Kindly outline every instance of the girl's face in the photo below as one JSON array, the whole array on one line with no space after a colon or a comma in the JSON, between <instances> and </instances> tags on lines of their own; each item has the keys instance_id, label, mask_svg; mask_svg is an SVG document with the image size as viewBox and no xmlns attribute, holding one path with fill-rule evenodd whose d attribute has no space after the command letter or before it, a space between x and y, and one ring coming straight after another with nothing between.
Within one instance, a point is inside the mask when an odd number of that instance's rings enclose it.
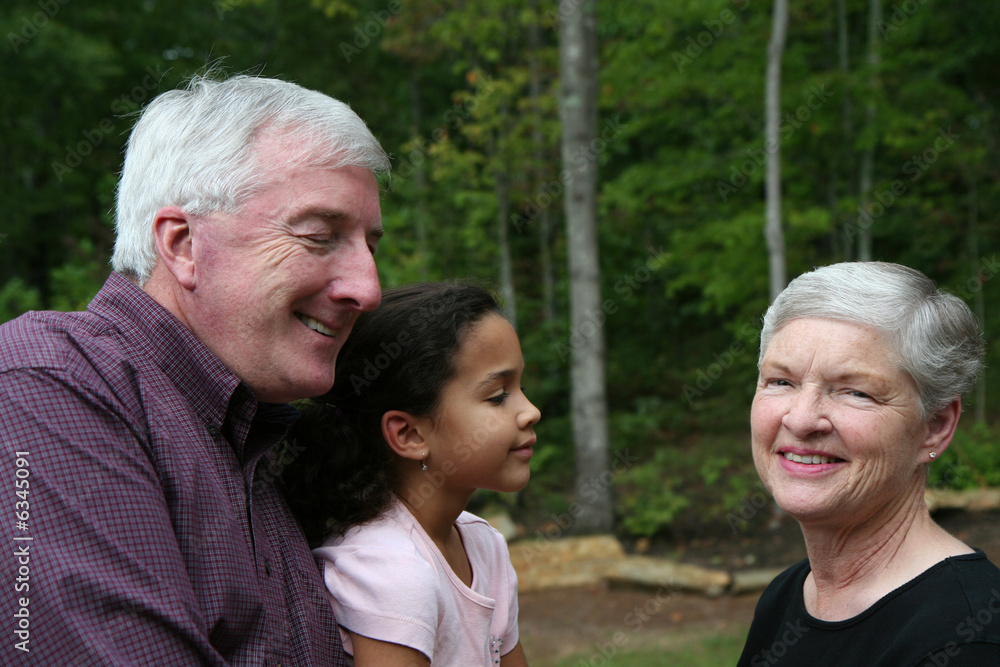
<instances>
[{"instance_id":1,"label":"girl's face","mask_svg":"<svg viewBox=\"0 0 1000 667\"><path fill-rule=\"evenodd\" d=\"M502 316L491 314L472 325L455 357L456 375L443 387L438 408L425 433L429 453L426 463L431 471L443 473L442 488L467 493L479 488L503 492L513 492L524 488L530 477L529 463L536 440L533 428L540 418L540 412L527 398L521 388L524 362L518 338L512 326Z\"/></svg>"}]
</instances>

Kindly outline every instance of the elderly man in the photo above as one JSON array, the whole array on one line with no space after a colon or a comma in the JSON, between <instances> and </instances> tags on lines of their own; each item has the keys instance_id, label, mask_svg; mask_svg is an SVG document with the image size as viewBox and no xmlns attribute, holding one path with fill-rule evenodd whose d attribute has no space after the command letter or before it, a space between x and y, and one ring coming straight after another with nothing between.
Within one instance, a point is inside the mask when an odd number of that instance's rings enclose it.
<instances>
[{"instance_id":1,"label":"elderly man","mask_svg":"<svg viewBox=\"0 0 1000 667\"><path fill-rule=\"evenodd\" d=\"M389 172L388 158L362 120L343 103L284 81L236 76L225 81L197 78L187 88L158 96L144 112L130 136L118 193L114 272L84 313L32 312L0 327L0 438L4 460L1 489L8 509L3 606L3 664L19 656L52 665L343 665L339 635L314 558L273 482L269 454L295 416L287 401L321 394L332 386L335 359L359 312L375 308L381 299L374 257L381 231L378 176Z\"/></svg>"}]
</instances>

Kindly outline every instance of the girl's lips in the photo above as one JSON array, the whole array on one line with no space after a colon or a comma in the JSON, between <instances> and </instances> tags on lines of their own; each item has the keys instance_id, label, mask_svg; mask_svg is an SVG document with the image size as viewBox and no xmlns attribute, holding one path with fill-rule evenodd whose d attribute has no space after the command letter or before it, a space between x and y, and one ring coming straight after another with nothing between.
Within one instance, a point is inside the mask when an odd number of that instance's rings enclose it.
<instances>
[{"instance_id":1,"label":"girl's lips","mask_svg":"<svg viewBox=\"0 0 1000 667\"><path fill-rule=\"evenodd\" d=\"M533 448L537 440L536 438L532 438L531 440L524 444L512 449L511 452L518 455L529 459L533 454Z\"/></svg>"}]
</instances>

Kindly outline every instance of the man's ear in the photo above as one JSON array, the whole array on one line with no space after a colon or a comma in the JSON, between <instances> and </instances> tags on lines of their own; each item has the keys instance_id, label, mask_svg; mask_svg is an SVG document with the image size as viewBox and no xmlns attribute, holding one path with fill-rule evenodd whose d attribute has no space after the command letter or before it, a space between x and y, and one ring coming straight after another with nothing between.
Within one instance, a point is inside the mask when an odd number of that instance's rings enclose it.
<instances>
[{"instance_id":1,"label":"man's ear","mask_svg":"<svg viewBox=\"0 0 1000 667\"><path fill-rule=\"evenodd\" d=\"M933 452L934 458L944 452L951 443L959 421L962 409L960 397L956 397L944 408L932 417L928 422L926 437L921 450L921 459L926 461L926 453Z\"/></svg>"},{"instance_id":2,"label":"man's ear","mask_svg":"<svg viewBox=\"0 0 1000 667\"><path fill-rule=\"evenodd\" d=\"M157 211L153 223L153 233L159 257L159 262L169 271L180 286L188 290L193 290L196 283L196 275L193 254L193 242L191 225L192 217L178 206L166 206Z\"/></svg>"},{"instance_id":3,"label":"man's ear","mask_svg":"<svg viewBox=\"0 0 1000 667\"><path fill-rule=\"evenodd\" d=\"M381 424L383 438L392 450L401 457L413 460L423 460L428 454L427 444L423 436L424 421L406 412L397 410L386 411L382 417Z\"/></svg>"}]
</instances>

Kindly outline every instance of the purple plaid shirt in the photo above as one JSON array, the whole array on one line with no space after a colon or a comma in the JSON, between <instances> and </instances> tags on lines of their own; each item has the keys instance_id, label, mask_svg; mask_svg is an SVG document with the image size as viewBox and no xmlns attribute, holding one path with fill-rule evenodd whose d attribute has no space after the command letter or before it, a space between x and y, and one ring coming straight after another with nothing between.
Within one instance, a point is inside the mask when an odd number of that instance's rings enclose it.
<instances>
[{"instance_id":1,"label":"purple plaid shirt","mask_svg":"<svg viewBox=\"0 0 1000 667\"><path fill-rule=\"evenodd\" d=\"M340 638L318 567L297 524L271 480L281 463L268 454L295 415L290 407L256 403L251 391L172 315L121 275L113 273L85 313L33 312L0 326L0 505L5 543L0 549L0 664L30 663L52 665L345 665Z\"/></svg>"}]
</instances>

